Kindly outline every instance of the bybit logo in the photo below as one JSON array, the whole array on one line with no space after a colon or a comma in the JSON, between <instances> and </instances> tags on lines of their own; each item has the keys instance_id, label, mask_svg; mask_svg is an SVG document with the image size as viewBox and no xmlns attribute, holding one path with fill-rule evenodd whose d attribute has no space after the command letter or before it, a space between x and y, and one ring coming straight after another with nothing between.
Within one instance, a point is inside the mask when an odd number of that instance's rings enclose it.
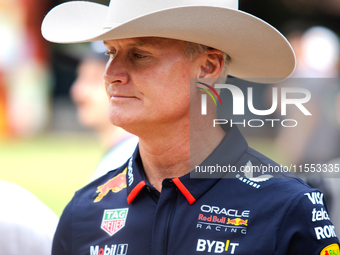
<instances>
[{"instance_id":1,"label":"bybit logo","mask_svg":"<svg viewBox=\"0 0 340 255\"><path fill-rule=\"evenodd\" d=\"M225 242L212 240L198 239L196 249L197 252L212 253L216 253L221 254L219 253L235 254L235 251L236 249L239 245L239 243L233 243L229 241L231 240L226 240Z\"/></svg>"}]
</instances>

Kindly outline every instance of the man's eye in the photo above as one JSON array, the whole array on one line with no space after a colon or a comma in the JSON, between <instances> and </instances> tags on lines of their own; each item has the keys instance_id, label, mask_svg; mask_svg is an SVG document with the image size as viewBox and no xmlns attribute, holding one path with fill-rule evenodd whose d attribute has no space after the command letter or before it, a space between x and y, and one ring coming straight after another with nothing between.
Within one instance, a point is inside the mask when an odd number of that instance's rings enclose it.
<instances>
[{"instance_id":1,"label":"man's eye","mask_svg":"<svg viewBox=\"0 0 340 255\"><path fill-rule=\"evenodd\" d=\"M146 56L136 53L134 53L134 57L137 58L143 58Z\"/></svg>"}]
</instances>

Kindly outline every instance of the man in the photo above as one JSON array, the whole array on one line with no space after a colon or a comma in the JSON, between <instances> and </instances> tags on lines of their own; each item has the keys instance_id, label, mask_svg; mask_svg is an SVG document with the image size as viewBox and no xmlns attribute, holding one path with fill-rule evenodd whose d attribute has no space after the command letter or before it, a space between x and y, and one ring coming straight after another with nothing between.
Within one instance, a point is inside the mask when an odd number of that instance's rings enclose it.
<instances>
[{"instance_id":1,"label":"man","mask_svg":"<svg viewBox=\"0 0 340 255\"><path fill-rule=\"evenodd\" d=\"M90 182L105 174L109 171L117 168L126 162L130 157L135 149L138 142L138 138L128 133L119 127L112 125L108 118L108 110L109 104L103 83L103 79L102 75L109 57L103 55L106 50L105 46L101 43L90 43L90 47L86 47L87 52L82 52L80 63L77 72L77 77L71 87L70 93L71 97L77 108L77 114L79 122L84 126L93 129L96 133L102 145L106 151L105 155L96 169L90 178Z\"/></svg>"},{"instance_id":2,"label":"man","mask_svg":"<svg viewBox=\"0 0 340 255\"><path fill-rule=\"evenodd\" d=\"M111 1L110 7L84 2L70 2L55 8L46 16L42 28L43 35L50 41L62 43L98 40L103 40L110 56L104 75L106 89L110 102L110 119L113 124L121 127L139 137L139 145L130 160L115 171L111 172L80 190L65 209L56 233L53 248L53 254L208 254L213 253L240 254L328 254L339 252L338 240L327 213L322 194L317 190L312 189L289 173L279 173L260 177L251 172L245 173L240 169L263 165L278 166L273 162L251 149L235 126L229 129L227 134L219 127L213 127L212 122L216 115L213 100L207 102L206 115L201 114L201 91L198 86L211 89L226 73L250 80L257 78L278 80L289 76L294 69L295 59L290 46L282 35L263 21L237 10L237 1L209 1L197 0L165 1L127 0L123 1ZM219 173L212 178L190 178L190 171L215 165L230 166L239 172Z\"/></svg>"}]
</instances>

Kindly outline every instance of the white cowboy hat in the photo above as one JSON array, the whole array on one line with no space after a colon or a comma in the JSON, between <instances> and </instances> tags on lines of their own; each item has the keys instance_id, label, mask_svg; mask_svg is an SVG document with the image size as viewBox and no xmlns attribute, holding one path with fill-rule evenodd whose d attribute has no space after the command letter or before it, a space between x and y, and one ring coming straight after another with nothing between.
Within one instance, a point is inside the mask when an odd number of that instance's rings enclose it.
<instances>
[{"instance_id":1,"label":"white cowboy hat","mask_svg":"<svg viewBox=\"0 0 340 255\"><path fill-rule=\"evenodd\" d=\"M284 36L269 24L254 16L238 10L238 0L111 0L110 7L92 2L76 1L67 2L52 9L46 16L42 24L42 34L49 41L59 43L73 43L139 37L163 37L198 43L218 49L228 54L232 58L228 71L230 75L244 79L260 81L257 79L270 78L276 80L287 78L295 70L295 55L290 45Z\"/></svg>"}]
</instances>

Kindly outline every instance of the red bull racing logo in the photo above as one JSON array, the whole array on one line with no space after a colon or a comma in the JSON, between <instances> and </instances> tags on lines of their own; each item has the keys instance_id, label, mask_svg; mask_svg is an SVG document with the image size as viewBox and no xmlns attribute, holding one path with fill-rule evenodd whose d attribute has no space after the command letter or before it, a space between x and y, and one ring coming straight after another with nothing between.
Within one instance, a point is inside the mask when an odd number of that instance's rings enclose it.
<instances>
[{"instance_id":1,"label":"red bull racing logo","mask_svg":"<svg viewBox=\"0 0 340 255\"><path fill-rule=\"evenodd\" d=\"M110 190L115 193L116 193L127 187L126 182L126 174L127 170L125 167L125 170L121 173L111 179L104 184L97 187L97 189L96 193L99 193L95 200L94 201L95 203L101 201L103 197L107 195L108 194Z\"/></svg>"},{"instance_id":2,"label":"red bull racing logo","mask_svg":"<svg viewBox=\"0 0 340 255\"><path fill-rule=\"evenodd\" d=\"M237 235L241 234L244 235L247 233L247 229L249 222L250 210L242 210L231 208L223 208L216 206L206 205L202 205L200 209L201 209L201 213L199 213L198 217L198 221L196 225L196 229L201 229L204 231L212 231L223 232L227 233L228 232Z\"/></svg>"}]
</instances>

